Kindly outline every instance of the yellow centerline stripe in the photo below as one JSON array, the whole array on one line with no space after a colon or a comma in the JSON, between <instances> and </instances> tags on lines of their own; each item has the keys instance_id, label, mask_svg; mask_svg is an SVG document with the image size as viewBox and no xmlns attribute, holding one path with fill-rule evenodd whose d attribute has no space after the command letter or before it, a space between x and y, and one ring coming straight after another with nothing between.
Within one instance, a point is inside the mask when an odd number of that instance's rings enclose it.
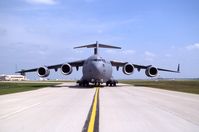
<instances>
[{"instance_id":1,"label":"yellow centerline stripe","mask_svg":"<svg viewBox=\"0 0 199 132\"><path fill-rule=\"evenodd\" d=\"M97 88L96 91L94 99L94 101L92 109L91 117L89 122L88 131L86 132L93 132L94 131L95 119L96 115L97 103L98 98L99 88Z\"/></svg>"}]
</instances>

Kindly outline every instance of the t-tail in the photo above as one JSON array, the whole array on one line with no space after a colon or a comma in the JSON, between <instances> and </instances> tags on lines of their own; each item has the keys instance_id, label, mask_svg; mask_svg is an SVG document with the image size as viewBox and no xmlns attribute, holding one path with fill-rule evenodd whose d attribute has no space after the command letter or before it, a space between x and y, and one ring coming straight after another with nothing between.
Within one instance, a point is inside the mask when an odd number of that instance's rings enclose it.
<instances>
[{"instance_id":1,"label":"t-tail","mask_svg":"<svg viewBox=\"0 0 199 132\"><path fill-rule=\"evenodd\" d=\"M99 52L99 48L108 48L117 49L121 49L121 47L114 46L103 44L98 43L98 42L97 40L95 44L90 44L76 47L74 47L74 49L79 48L94 48L94 53L96 56Z\"/></svg>"}]
</instances>

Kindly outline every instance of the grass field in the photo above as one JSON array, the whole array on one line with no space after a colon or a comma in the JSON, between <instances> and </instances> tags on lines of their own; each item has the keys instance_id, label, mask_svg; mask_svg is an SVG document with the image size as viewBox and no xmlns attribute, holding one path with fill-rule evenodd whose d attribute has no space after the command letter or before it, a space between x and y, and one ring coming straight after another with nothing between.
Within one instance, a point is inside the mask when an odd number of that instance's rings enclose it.
<instances>
[{"instance_id":1,"label":"grass field","mask_svg":"<svg viewBox=\"0 0 199 132\"><path fill-rule=\"evenodd\" d=\"M199 80L160 80L162 81L158 80L159 81L155 80L122 80L118 82L129 84L136 86L140 86L151 87L163 89L167 90L171 90L175 91L184 92L190 93L199 94Z\"/></svg>"},{"instance_id":2,"label":"grass field","mask_svg":"<svg viewBox=\"0 0 199 132\"><path fill-rule=\"evenodd\" d=\"M163 80L159 81L155 80L121 80L118 82L123 83L130 84L136 86L141 86L157 88L168 90L178 91L181 92L185 92L190 93L199 94L199 80ZM59 82L54 81L38 82L34 82L28 81L30 82L0 82L0 95L13 93L26 91L39 89L42 88L50 86L54 86L58 84L63 83L63 81Z\"/></svg>"},{"instance_id":3,"label":"grass field","mask_svg":"<svg viewBox=\"0 0 199 132\"><path fill-rule=\"evenodd\" d=\"M0 95L13 93L27 91L39 89L44 87L53 86L59 84L60 84L60 82L54 83L56 82L48 82L50 83L46 82L26 82L28 83L24 82L0 82Z\"/></svg>"}]
</instances>

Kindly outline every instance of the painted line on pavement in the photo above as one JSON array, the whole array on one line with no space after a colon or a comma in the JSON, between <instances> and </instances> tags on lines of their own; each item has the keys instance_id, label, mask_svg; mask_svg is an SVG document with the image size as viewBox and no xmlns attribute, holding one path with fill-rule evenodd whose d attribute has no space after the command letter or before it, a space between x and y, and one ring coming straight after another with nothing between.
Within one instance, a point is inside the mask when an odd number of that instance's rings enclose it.
<instances>
[{"instance_id":1,"label":"painted line on pavement","mask_svg":"<svg viewBox=\"0 0 199 132\"><path fill-rule=\"evenodd\" d=\"M83 128L82 132L98 132L99 130L99 88L96 88L96 90L93 100L92 104L90 109L85 123Z\"/></svg>"}]
</instances>

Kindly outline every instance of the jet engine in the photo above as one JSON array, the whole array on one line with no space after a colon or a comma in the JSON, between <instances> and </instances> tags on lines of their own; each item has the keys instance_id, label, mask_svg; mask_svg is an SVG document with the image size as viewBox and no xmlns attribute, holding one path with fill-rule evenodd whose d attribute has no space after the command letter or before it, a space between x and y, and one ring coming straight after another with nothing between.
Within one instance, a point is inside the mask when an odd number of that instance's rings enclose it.
<instances>
[{"instance_id":1,"label":"jet engine","mask_svg":"<svg viewBox=\"0 0 199 132\"><path fill-rule=\"evenodd\" d=\"M134 70L134 66L128 63L124 65L123 68L123 73L127 75L128 75L132 74Z\"/></svg>"},{"instance_id":2,"label":"jet engine","mask_svg":"<svg viewBox=\"0 0 199 132\"><path fill-rule=\"evenodd\" d=\"M158 75L158 71L156 67L153 67L151 66L147 68L145 72L145 74L149 77L154 77Z\"/></svg>"},{"instance_id":3,"label":"jet engine","mask_svg":"<svg viewBox=\"0 0 199 132\"><path fill-rule=\"evenodd\" d=\"M49 76L50 72L50 71L47 67L43 66L45 67L41 67L37 69L38 76L41 77L45 77Z\"/></svg>"},{"instance_id":4,"label":"jet engine","mask_svg":"<svg viewBox=\"0 0 199 132\"><path fill-rule=\"evenodd\" d=\"M67 64L63 64L61 67L61 73L64 75L68 75L72 73L72 68L70 64L66 63Z\"/></svg>"}]
</instances>

